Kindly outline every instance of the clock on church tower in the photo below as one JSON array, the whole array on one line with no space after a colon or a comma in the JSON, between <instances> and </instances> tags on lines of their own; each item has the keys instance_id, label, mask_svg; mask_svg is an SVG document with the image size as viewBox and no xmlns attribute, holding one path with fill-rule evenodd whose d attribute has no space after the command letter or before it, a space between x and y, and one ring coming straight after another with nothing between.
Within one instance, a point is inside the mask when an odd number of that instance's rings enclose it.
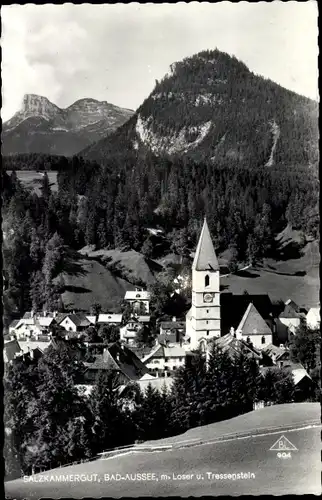
<instances>
[{"instance_id":1,"label":"clock on church tower","mask_svg":"<svg viewBox=\"0 0 322 500\"><path fill-rule=\"evenodd\" d=\"M208 292L203 294L203 300L205 303L209 303L213 302L214 297L213 293L210 293Z\"/></svg>"}]
</instances>

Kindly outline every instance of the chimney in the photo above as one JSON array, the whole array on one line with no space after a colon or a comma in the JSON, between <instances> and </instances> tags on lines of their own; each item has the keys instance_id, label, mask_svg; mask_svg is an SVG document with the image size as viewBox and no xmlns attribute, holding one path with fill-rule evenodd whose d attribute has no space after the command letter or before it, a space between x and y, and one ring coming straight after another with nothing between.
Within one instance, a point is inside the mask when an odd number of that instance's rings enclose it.
<instances>
[{"instance_id":1,"label":"chimney","mask_svg":"<svg viewBox=\"0 0 322 500\"><path fill-rule=\"evenodd\" d=\"M53 314L53 315L54 320L57 316L57 311L54 311Z\"/></svg>"},{"instance_id":2,"label":"chimney","mask_svg":"<svg viewBox=\"0 0 322 500\"><path fill-rule=\"evenodd\" d=\"M229 333L229 334L234 336L236 339L236 336L235 329L232 327L231 326Z\"/></svg>"},{"instance_id":3,"label":"chimney","mask_svg":"<svg viewBox=\"0 0 322 500\"><path fill-rule=\"evenodd\" d=\"M65 336L65 340L68 340L69 339L69 335L67 333Z\"/></svg>"},{"instance_id":4,"label":"chimney","mask_svg":"<svg viewBox=\"0 0 322 500\"><path fill-rule=\"evenodd\" d=\"M242 338L242 331L240 330L236 330L236 339L241 340Z\"/></svg>"},{"instance_id":5,"label":"chimney","mask_svg":"<svg viewBox=\"0 0 322 500\"><path fill-rule=\"evenodd\" d=\"M175 315L172 319L173 322L176 322L176 318Z\"/></svg>"}]
</instances>

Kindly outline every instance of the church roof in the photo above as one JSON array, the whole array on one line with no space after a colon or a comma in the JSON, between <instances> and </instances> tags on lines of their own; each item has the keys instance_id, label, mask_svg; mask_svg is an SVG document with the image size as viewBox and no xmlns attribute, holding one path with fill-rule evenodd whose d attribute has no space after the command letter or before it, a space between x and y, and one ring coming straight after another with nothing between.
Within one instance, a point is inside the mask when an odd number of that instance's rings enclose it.
<instances>
[{"instance_id":1,"label":"church roof","mask_svg":"<svg viewBox=\"0 0 322 500\"><path fill-rule=\"evenodd\" d=\"M206 219L205 219L197 247L193 263L193 270L201 271L214 270L219 270L219 266L218 262L212 241L210 233Z\"/></svg>"},{"instance_id":2,"label":"church roof","mask_svg":"<svg viewBox=\"0 0 322 500\"><path fill-rule=\"evenodd\" d=\"M272 331L271 330L265 321L259 313L255 307L253 303L250 303L237 329L241 331L244 336L249 335L271 335Z\"/></svg>"}]
</instances>

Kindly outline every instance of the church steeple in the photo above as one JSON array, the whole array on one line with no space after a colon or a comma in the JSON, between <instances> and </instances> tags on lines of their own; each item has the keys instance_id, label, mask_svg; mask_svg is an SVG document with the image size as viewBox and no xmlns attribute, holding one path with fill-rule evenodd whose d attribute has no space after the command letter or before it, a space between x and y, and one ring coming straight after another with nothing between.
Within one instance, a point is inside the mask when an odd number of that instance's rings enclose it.
<instances>
[{"instance_id":1,"label":"church steeple","mask_svg":"<svg viewBox=\"0 0 322 500\"><path fill-rule=\"evenodd\" d=\"M186 332L191 340L191 349L196 349L203 338L206 342L211 338L220 336L220 274L219 265L214 248L206 219L205 219L198 243L192 267L192 306L186 317Z\"/></svg>"},{"instance_id":2,"label":"church steeple","mask_svg":"<svg viewBox=\"0 0 322 500\"><path fill-rule=\"evenodd\" d=\"M199 271L215 271L219 270L219 266L217 258L212 241L206 218L205 217L203 226L197 247L192 267L192 270Z\"/></svg>"}]
</instances>

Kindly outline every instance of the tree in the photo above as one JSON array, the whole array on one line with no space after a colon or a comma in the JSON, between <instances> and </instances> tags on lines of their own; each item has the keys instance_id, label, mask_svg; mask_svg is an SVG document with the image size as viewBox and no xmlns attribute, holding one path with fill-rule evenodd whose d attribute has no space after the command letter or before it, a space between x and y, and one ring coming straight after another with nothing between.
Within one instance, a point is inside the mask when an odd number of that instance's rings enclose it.
<instances>
[{"instance_id":1,"label":"tree","mask_svg":"<svg viewBox=\"0 0 322 500\"><path fill-rule=\"evenodd\" d=\"M293 336L292 336L289 347L291 359L296 362L301 363L309 373L317 367L321 365L320 354L320 331L317 329L312 329L307 326L303 320Z\"/></svg>"},{"instance_id":2,"label":"tree","mask_svg":"<svg viewBox=\"0 0 322 500\"><path fill-rule=\"evenodd\" d=\"M108 372L101 372L98 378L97 383L91 394L89 403L91 410L93 422L93 437L92 441L93 445L93 449L95 453L128 443L136 437L129 436L125 424L125 416L120 403L119 395L121 383L118 374L112 370Z\"/></svg>"},{"instance_id":3,"label":"tree","mask_svg":"<svg viewBox=\"0 0 322 500\"><path fill-rule=\"evenodd\" d=\"M115 325L112 325L108 324L106 325L101 325L98 332L99 337L101 338L103 342L111 343L116 342L120 340L120 334L119 327Z\"/></svg>"},{"instance_id":4,"label":"tree","mask_svg":"<svg viewBox=\"0 0 322 500\"><path fill-rule=\"evenodd\" d=\"M63 269L65 258L65 252L64 243L61 237L56 232L48 242L46 246L45 256L43 264L42 271L44 278L44 302L47 309L52 310L57 308L57 303L59 296L58 290L55 287L53 281Z\"/></svg>"},{"instance_id":5,"label":"tree","mask_svg":"<svg viewBox=\"0 0 322 500\"><path fill-rule=\"evenodd\" d=\"M141 252L145 257L150 258L152 257L154 248L152 243L151 238L148 237L144 242L141 249Z\"/></svg>"},{"instance_id":6,"label":"tree","mask_svg":"<svg viewBox=\"0 0 322 500\"><path fill-rule=\"evenodd\" d=\"M281 368L275 367L266 371L265 375L262 376L259 381L257 399L269 404L279 404L288 403L294 401L295 391L295 387L293 377L291 372Z\"/></svg>"},{"instance_id":7,"label":"tree","mask_svg":"<svg viewBox=\"0 0 322 500\"><path fill-rule=\"evenodd\" d=\"M100 303L95 303L91 305L90 311L91 315L95 315L96 317L101 313L102 309L102 307Z\"/></svg>"}]
</instances>

